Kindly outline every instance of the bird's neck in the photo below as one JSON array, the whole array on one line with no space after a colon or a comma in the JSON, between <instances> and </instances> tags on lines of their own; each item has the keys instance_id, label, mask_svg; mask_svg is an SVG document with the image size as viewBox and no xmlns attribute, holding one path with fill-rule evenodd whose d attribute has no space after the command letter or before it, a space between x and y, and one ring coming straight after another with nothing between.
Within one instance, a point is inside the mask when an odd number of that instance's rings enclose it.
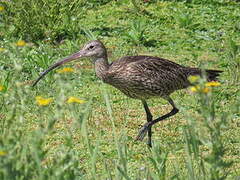
<instances>
[{"instance_id":1,"label":"bird's neck","mask_svg":"<svg viewBox=\"0 0 240 180\"><path fill-rule=\"evenodd\" d=\"M109 65L107 57L103 57L95 59L94 63L95 67L95 71L97 76L101 79L104 80L106 78L106 74L109 68Z\"/></svg>"}]
</instances>

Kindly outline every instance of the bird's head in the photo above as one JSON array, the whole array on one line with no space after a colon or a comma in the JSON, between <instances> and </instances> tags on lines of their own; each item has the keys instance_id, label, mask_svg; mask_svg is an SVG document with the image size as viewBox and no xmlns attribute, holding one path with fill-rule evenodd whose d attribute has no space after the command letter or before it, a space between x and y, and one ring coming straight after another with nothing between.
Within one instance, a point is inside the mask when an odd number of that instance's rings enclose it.
<instances>
[{"instance_id":1,"label":"bird's head","mask_svg":"<svg viewBox=\"0 0 240 180\"><path fill-rule=\"evenodd\" d=\"M90 57L94 60L95 59L101 58L105 58L106 56L106 49L102 42L98 40L95 40L91 41L84 45L82 49L79 52L80 56L83 57Z\"/></svg>"},{"instance_id":2,"label":"bird's head","mask_svg":"<svg viewBox=\"0 0 240 180\"><path fill-rule=\"evenodd\" d=\"M59 61L52 65L46 70L42 73L41 74L38 79L34 82L33 86L35 86L38 82L39 81L49 72L54 69L68 62L85 57L89 57L92 58L93 62L97 59L102 58L106 58L107 56L106 48L105 47L101 41L97 40L93 40L85 44L81 50Z\"/></svg>"}]
</instances>

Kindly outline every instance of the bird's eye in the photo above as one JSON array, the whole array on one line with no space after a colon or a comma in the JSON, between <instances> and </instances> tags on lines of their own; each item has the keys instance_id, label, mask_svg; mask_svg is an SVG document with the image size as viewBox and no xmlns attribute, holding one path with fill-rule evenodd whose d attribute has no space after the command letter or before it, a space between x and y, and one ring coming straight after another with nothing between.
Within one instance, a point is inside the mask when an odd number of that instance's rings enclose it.
<instances>
[{"instance_id":1,"label":"bird's eye","mask_svg":"<svg viewBox=\"0 0 240 180\"><path fill-rule=\"evenodd\" d=\"M94 48L94 46L92 45L88 47L88 50L90 50Z\"/></svg>"}]
</instances>

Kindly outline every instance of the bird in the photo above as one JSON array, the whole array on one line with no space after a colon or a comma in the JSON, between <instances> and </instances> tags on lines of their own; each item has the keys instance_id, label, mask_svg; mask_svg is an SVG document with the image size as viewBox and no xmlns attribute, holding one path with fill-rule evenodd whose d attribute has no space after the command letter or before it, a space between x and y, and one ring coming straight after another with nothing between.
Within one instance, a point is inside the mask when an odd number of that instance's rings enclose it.
<instances>
[{"instance_id":1,"label":"bird","mask_svg":"<svg viewBox=\"0 0 240 180\"><path fill-rule=\"evenodd\" d=\"M136 140L142 141L148 133L148 138L147 143L149 147L152 147L152 126L157 123L178 113L179 110L170 96L175 91L189 87L191 84L188 79L189 76L202 76L205 74L207 81L217 81L219 75L224 71L218 70L204 70L198 68L183 66L172 61L159 57L139 55L135 56L125 56L109 64L107 50L103 43L99 40L93 40L88 42L77 52L57 62L44 71L33 84L34 87L47 73L60 66L71 61L83 58L90 58L94 65L96 76L106 83L118 89L127 96L141 101L145 111L147 121L139 131ZM164 115L154 119L146 101L151 98L161 98L167 100L172 107L172 110Z\"/></svg>"}]
</instances>

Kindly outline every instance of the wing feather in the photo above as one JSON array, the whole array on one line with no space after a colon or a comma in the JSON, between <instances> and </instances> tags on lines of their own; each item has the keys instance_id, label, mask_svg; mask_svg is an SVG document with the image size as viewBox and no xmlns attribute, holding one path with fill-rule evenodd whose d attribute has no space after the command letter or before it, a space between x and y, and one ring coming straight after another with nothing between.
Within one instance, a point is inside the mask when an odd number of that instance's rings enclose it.
<instances>
[{"instance_id":1,"label":"wing feather","mask_svg":"<svg viewBox=\"0 0 240 180\"><path fill-rule=\"evenodd\" d=\"M187 75L185 71L185 67L171 61L164 59L156 57L146 56L129 56L121 58L117 61L113 62L110 67L108 79L110 80L108 83L114 86L123 91L127 92L131 92L137 94L146 94L154 96L159 96L158 95L162 96L170 94L176 90L184 88L188 86Z\"/></svg>"}]
</instances>

